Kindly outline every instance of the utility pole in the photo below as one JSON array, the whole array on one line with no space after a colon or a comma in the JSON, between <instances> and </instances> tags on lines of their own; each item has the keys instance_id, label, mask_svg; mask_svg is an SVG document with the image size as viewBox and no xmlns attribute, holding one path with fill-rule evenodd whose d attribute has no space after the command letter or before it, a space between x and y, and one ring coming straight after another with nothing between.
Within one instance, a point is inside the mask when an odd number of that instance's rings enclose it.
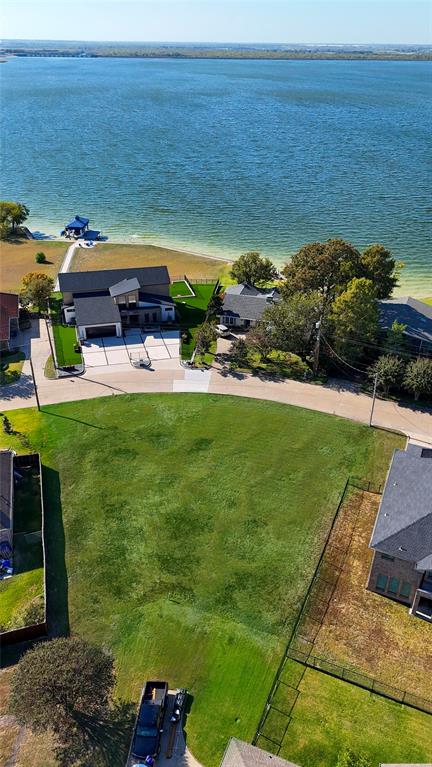
<instances>
[{"instance_id":1,"label":"utility pole","mask_svg":"<svg viewBox=\"0 0 432 767\"><path fill-rule=\"evenodd\" d=\"M371 427L372 426L372 422L375 404L378 379L378 373L375 373L374 380L373 396L370 415L369 422L369 426Z\"/></svg>"},{"instance_id":2,"label":"utility pole","mask_svg":"<svg viewBox=\"0 0 432 767\"><path fill-rule=\"evenodd\" d=\"M324 286L323 293L323 299L321 307L320 319L316 322L315 326L317 330L317 336L314 350L313 371L314 376L316 377L319 367L320 346L321 338L321 333L325 307L326 303L327 290L327 286Z\"/></svg>"},{"instance_id":3,"label":"utility pole","mask_svg":"<svg viewBox=\"0 0 432 767\"><path fill-rule=\"evenodd\" d=\"M36 380L31 354L30 353L29 359L31 370L36 399L38 411L42 410L41 409L39 397Z\"/></svg>"},{"instance_id":4,"label":"utility pole","mask_svg":"<svg viewBox=\"0 0 432 767\"><path fill-rule=\"evenodd\" d=\"M317 336L314 350L313 371L314 377L316 377L318 370L319 366L320 344L321 329L322 323L321 319L316 322L315 326L317 330Z\"/></svg>"}]
</instances>

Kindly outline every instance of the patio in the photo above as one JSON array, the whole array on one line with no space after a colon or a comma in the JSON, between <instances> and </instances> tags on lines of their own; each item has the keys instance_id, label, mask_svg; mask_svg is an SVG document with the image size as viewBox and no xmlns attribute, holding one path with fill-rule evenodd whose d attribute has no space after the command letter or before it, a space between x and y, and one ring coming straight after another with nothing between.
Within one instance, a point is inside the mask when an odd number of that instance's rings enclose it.
<instances>
[{"instance_id":1,"label":"patio","mask_svg":"<svg viewBox=\"0 0 432 767\"><path fill-rule=\"evenodd\" d=\"M164 330L146 333L137 329L126 330L123 337L109 337L89 339L82 344L82 351L86 369L91 368L126 364L130 364L130 354L136 355L142 352L144 356L148 355L151 361L175 359L179 360L180 346L179 332L175 330Z\"/></svg>"}]
</instances>

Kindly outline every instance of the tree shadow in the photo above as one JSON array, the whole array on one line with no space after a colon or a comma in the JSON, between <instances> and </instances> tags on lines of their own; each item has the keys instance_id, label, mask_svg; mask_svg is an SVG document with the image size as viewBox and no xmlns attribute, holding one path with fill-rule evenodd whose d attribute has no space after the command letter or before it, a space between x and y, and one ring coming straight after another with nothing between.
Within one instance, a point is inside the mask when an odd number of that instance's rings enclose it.
<instances>
[{"instance_id":1,"label":"tree shadow","mask_svg":"<svg viewBox=\"0 0 432 767\"><path fill-rule=\"evenodd\" d=\"M32 375L21 373L20 377L13 382L6 383L0 386L0 399L7 401L11 401L18 398L21 399L28 399L34 396L34 387Z\"/></svg>"},{"instance_id":2,"label":"tree shadow","mask_svg":"<svg viewBox=\"0 0 432 767\"><path fill-rule=\"evenodd\" d=\"M105 716L99 718L88 716L80 712L75 714L75 719L82 737L56 749L56 754L60 767L68 767L76 761L83 767L124 767L136 713L136 707L133 703L122 701L117 701Z\"/></svg>"},{"instance_id":3,"label":"tree shadow","mask_svg":"<svg viewBox=\"0 0 432 767\"><path fill-rule=\"evenodd\" d=\"M56 417L67 420L84 425L97 429L104 430L105 427L100 426L74 418L49 411L45 410L41 407L41 412L45 415L52 417Z\"/></svg>"},{"instance_id":4,"label":"tree shadow","mask_svg":"<svg viewBox=\"0 0 432 767\"><path fill-rule=\"evenodd\" d=\"M60 481L58 472L47 466L42 466L44 509L44 531L46 562L46 584L47 588L46 601L46 608L49 637L69 635L68 594L68 584L65 557L65 538L62 514Z\"/></svg>"}]
</instances>

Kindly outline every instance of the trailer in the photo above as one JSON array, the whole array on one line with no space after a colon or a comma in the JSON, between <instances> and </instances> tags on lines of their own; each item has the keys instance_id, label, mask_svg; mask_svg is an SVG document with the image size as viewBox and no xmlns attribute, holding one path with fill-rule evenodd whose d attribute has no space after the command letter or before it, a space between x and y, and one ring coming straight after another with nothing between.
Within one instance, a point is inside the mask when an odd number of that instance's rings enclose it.
<instances>
[{"instance_id":1,"label":"trailer","mask_svg":"<svg viewBox=\"0 0 432 767\"><path fill-rule=\"evenodd\" d=\"M168 695L168 683L164 681L147 681L143 688L139 704L129 752L126 767L133 767L143 765L152 765L159 754L163 729L163 725Z\"/></svg>"}]
</instances>

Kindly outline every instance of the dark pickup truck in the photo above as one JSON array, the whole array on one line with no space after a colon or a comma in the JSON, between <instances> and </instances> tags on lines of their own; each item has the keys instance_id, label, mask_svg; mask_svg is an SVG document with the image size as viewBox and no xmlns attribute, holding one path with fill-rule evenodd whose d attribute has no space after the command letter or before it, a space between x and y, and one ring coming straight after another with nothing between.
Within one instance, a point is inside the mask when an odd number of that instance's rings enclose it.
<instances>
[{"instance_id":1,"label":"dark pickup truck","mask_svg":"<svg viewBox=\"0 0 432 767\"><path fill-rule=\"evenodd\" d=\"M131 746L130 755L132 762L138 760L144 761L146 757L156 757L160 749L160 742L163 723L168 693L168 683L163 681L147 681L143 690L140 702Z\"/></svg>"}]
</instances>

